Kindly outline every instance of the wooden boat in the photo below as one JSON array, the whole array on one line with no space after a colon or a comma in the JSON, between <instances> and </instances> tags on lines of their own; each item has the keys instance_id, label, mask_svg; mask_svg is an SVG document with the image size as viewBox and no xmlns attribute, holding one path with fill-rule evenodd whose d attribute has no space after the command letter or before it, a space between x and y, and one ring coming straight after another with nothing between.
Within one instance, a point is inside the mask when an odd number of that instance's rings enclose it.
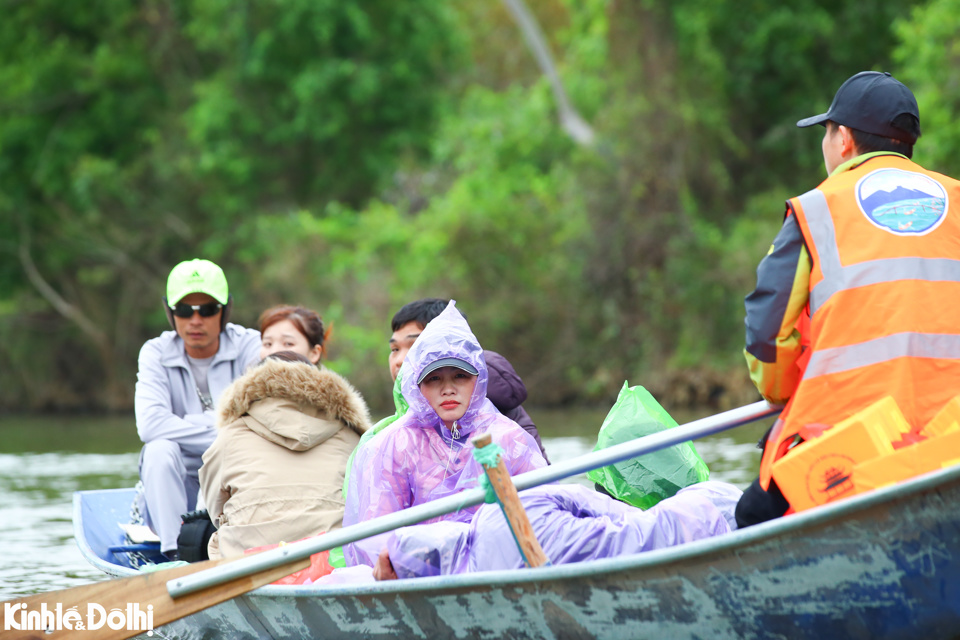
<instances>
[{"instance_id":1,"label":"wooden boat","mask_svg":"<svg viewBox=\"0 0 960 640\"><path fill-rule=\"evenodd\" d=\"M872 492L709 540L622 558L528 570L490 572L378 583L331 586L267 586L157 629L159 637L194 638L548 638L813 638L950 638L960 636L960 466L955 466ZM126 552L109 549L123 544L118 522L125 521L133 490L80 491L76 496L74 520L78 544L89 561L113 577L133 574Z\"/></svg>"}]
</instances>

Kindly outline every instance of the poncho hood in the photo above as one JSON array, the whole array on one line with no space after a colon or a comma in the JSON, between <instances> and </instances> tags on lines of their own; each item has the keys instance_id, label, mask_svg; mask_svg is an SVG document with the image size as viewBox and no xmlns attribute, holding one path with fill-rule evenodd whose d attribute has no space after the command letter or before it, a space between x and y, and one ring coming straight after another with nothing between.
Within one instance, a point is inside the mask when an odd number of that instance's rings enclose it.
<instances>
[{"instance_id":1,"label":"poncho hood","mask_svg":"<svg viewBox=\"0 0 960 640\"><path fill-rule=\"evenodd\" d=\"M268 440L295 451L307 450L325 441L346 426L361 435L370 427L369 413L361 395L343 378L332 371L298 363L268 359L233 382L224 392L219 404L218 427L224 427L242 418L246 426Z\"/></svg>"},{"instance_id":2,"label":"poncho hood","mask_svg":"<svg viewBox=\"0 0 960 640\"><path fill-rule=\"evenodd\" d=\"M456 423L461 436L471 433L476 427L477 417L488 403L486 399L488 372L482 348L462 315L456 308L456 302L452 299L446 308L427 325L408 353L401 370L403 396L410 408L408 414L421 426L434 428L449 438L450 433L421 392L417 383L421 373L427 366L442 358L458 358L473 366L478 372L477 383L471 396L470 403L463 417Z\"/></svg>"}]
</instances>

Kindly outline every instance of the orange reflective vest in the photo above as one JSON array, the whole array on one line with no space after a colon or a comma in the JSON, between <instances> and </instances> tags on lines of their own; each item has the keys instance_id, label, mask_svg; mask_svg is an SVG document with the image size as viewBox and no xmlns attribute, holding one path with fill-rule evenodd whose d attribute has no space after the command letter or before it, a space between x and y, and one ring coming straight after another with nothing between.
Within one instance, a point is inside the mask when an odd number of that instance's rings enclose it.
<instances>
[{"instance_id":1,"label":"orange reflective vest","mask_svg":"<svg viewBox=\"0 0 960 640\"><path fill-rule=\"evenodd\" d=\"M899 155L873 156L851 170L830 176L817 188L788 202L798 222L813 263L809 283L810 357L800 383L768 437L760 467L761 486L768 488L772 464L800 439L810 438L885 396L892 395L915 431L925 425L960 389L960 181L927 170Z\"/></svg>"}]
</instances>

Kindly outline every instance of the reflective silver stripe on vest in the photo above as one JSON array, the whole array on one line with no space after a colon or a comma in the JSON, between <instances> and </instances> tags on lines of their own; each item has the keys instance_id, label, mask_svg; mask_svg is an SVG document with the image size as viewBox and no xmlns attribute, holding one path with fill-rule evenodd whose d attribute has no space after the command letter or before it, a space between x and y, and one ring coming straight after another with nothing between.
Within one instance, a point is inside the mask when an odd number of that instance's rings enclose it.
<instances>
[{"instance_id":1,"label":"reflective silver stripe on vest","mask_svg":"<svg viewBox=\"0 0 960 640\"><path fill-rule=\"evenodd\" d=\"M847 346L830 348L814 351L811 356L804 376L805 380L822 375L838 373L858 368L877 364L901 357L946 359L960 359L960 335L905 332L882 337Z\"/></svg>"},{"instance_id":2,"label":"reflective silver stripe on vest","mask_svg":"<svg viewBox=\"0 0 960 640\"><path fill-rule=\"evenodd\" d=\"M818 308L835 293L841 290L900 280L945 281L960 282L960 261L943 258L902 257L868 261L841 268L841 278L821 281L816 288ZM815 309L813 293L811 295L811 314Z\"/></svg>"},{"instance_id":3,"label":"reflective silver stripe on vest","mask_svg":"<svg viewBox=\"0 0 960 640\"><path fill-rule=\"evenodd\" d=\"M837 292L864 286L901 280L940 281L960 282L960 260L944 258L901 257L867 261L842 267L836 240L835 229L824 194L815 188L799 197L817 253L823 278L810 293L811 316Z\"/></svg>"},{"instance_id":4,"label":"reflective silver stripe on vest","mask_svg":"<svg viewBox=\"0 0 960 640\"><path fill-rule=\"evenodd\" d=\"M810 292L810 312L812 316L820 306L825 303L833 293L842 289L842 268L836 240L835 228L825 196L819 189L814 189L798 197L802 207L818 257L823 278Z\"/></svg>"}]
</instances>

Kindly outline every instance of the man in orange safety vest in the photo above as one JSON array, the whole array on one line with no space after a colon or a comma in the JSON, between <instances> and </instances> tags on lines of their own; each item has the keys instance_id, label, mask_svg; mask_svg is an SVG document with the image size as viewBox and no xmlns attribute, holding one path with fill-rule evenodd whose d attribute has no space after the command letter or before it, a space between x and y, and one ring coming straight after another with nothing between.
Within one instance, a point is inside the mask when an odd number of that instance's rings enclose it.
<instances>
[{"instance_id":1,"label":"man in orange safety vest","mask_svg":"<svg viewBox=\"0 0 960 640\"><path fill-rule=\"evenodd\" d=\"M759 477L747 490L737 507L738 526L747 526L781 516L791 507L770 475L772 464L790 450L885 396L892 395L914 430L923 427L960 389L960 226L960 181L925 169L909 159L920 133L919 110L912 92L888 73L861 72L843 82L826 113L798 121L798 127L825 126L822 149L828 176L817 188L787 201L784 224L757 270L757 287L746 299L746 357L754 384L768 401L787 406L765 438Z\"/></svg>"}]
</instances>

